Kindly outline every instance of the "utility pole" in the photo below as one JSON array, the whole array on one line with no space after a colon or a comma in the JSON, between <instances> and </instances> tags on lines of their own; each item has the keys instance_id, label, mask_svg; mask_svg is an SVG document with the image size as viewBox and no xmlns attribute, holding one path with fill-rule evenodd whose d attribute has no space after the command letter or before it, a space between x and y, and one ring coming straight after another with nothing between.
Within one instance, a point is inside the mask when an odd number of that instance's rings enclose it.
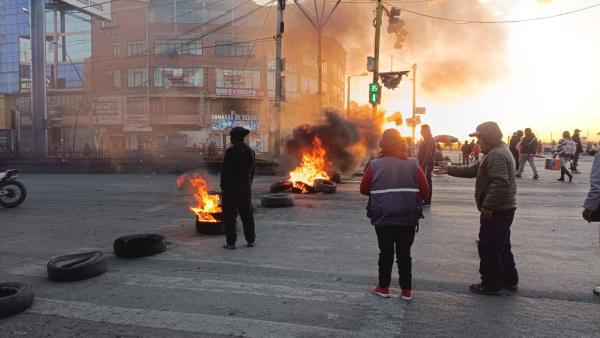
<instances>
[{"instance_id":1,"label":"utility pole","mask_svg":"<svg viewBox=\"0 0 600 338\"><path fill-rule=\"evenodd\" d=\"M276 32L275 40L276 44L275 53L275 92L274 115L276 122L274 152L276 157L279 158L281 154L281 116L282 86L281 80L282 78L282 35L284 30L283 13L285 6L286 0L277 0L277 9Z\"/></svg>"},{"instance_id":2,"label":"utility pole","mask_svg":"<svg viewBox=\"0 0 600 338\"><path fill-rule=\"evenodd\" d=\"M414 121L414 119L416 115L416 91L417 85L416 87L417 79L417 65L415 62L412 66L413 81L412 102L412 117ZM415 153L413 147L414 149L415 141L415 129L416 125L414 123L412 127L411 150L413 155Z\"/></svg>"},{"instance_id":3,"label":"utility pole","mask_svg":"<svg viewBox=\"0 0 600 338\"><path fill-rule=\"evenodd\" d=\"M47 152L47 135L45 126L46 112L46 61L45 46L45 0L30 0L30 21L31 33L32 65L31 102L33 151L34 156L39 158L44 156Z\"/></svg>"},{"instance_id":4,"label":"utility pole","mask_svg":"<svg viewBox=\"0 0 600 338\"><path fill-rule=\"evenodd\" d=\"M380 31L382 23L382 17L383 9L382 0L377 0L376 17L374 24L375 26L374 58L373 83L379 87L379 60L380 38ZM372 120L376 122L378 100L375 100L372 104ZM371 138L375 137L376 129L375 123L373 124L371 134ZM381 94L381 90L378 90L378 95L380 99ZM373 144L374 139L372 139L370 144Z\"/></svg>"}]
</instances>

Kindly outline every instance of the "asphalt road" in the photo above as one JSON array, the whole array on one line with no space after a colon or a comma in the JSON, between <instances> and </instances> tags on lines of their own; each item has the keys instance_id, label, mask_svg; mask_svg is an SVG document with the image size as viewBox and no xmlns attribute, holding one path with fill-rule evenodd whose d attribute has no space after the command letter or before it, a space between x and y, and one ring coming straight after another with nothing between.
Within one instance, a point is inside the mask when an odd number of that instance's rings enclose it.
<instances>
[{"instance_id":1,"label":"asphalt road","mask_svg":"<svg viewBox=\"0 0 600 338\"><path fill-rule=\"evenodd\" d=\"M478 216L473 200L474 180L435 176L433 206L427 210L413 248L415 299L410 303L395 299L382 299L368 293L376 280L377 245L375 233L365 216L366 198L358 194L358 178L340 185L337 195L296 195L296 207L283 209L258 208L260 197L277 177L258 177L254 186L258 246L246 249L242 235L235 251L222 249L223 237L196 234L193 215L185 208L191 197L175 188L175 175L22 175L30 194L21 208L0 210L0 281L24 281L34 284L37 296L34 305L24 313L0 320L0 337L212 337L235 336L254 337L401 337L445 336L494 337L600 337L600 297L592 295L591 289L600 284L599 226L581 220L581 206L589 185L590 158L584 158L581 173L572 184L556 182L557 172L540 170L542 179L533 182L529 171L518 182L518 208L513 228L513 248L521 280L519 292L492 296L471 295L468 285L479 280L477 248ZM98 277L80 282L58 283L46 280L45 264L50 257L92 248L100 249L109 256L109 271ZM153 231L168 236L168 251L150 258L124 260L113 256L112 241L120 235Z\"/></svg>"}]
</instances>

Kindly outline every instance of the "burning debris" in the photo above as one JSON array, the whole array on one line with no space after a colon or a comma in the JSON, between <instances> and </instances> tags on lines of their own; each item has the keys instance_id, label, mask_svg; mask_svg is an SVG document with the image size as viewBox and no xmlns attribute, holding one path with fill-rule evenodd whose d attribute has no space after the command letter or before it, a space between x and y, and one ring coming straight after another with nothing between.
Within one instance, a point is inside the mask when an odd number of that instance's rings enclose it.
<instances>
[{"instance_id":1,"label":"burning debris","mask_svg":"<svg viewBox=\"0 0 600 338\"><path fill-rule=\"evenodd\" d=\"M196 228L198 232L208 234L220 234L224 233L223 214L221 204L221 197L219 193L212 193L208 191L208 186L206 181L199 173L192 173L179 176L176 182L178 187L182 187L188 184L193 188L193 194L195 202L187 208L196 215Z\"/></svg>"}]
</instances>

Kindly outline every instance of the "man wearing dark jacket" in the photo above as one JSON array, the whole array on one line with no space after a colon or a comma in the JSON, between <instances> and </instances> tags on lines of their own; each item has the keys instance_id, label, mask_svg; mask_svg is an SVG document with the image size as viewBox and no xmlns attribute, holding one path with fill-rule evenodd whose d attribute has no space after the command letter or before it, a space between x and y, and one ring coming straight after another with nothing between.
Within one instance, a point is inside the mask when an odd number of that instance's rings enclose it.
<instances>
[{"instance_id":1,"label":"man wearing dark jacket","mask_svg":"<svg viewBox=\"0 0 600 338\"><path fill-rule=\"evenodd\" d=\"M516 208L516 186L514 158L508 148L502 141L502 133L495 122L486 122L479 125L474 133L468 136L477 136L485 156L481 162L469 166L447 167L436 167L434 174L447 174L458 177L471 178L476 177L475 192L475 197L480 216L480 227L478 247L480 262L481 283L470 285L470 291L481 294L497 294L503 287L512 291L517 291L518 277L513 255L511 251L510 230Z\"/></svg>"},{"instance_id":2,"label":"man wearing dark jacket","mask_svg":"<svg viewBox=\"0 0 600 338\"><path fill-rule=\"evenodd\" d=\"M521 130L517 130L517 132L513 133L513 134L509 142L509 149L514 159L516 167L514 168L518 169L520 164L519 161L519 152L517 149L517 145L523 136L523 131Z\"/></svg>"},{"instance_id":3,"label":"man wearing dark jacket","mask_svg":"<svg viewBox=\"0 0 600 338\"><path fill-rule=\"evenodd\" d=\"M583 149L582 144L580 138L580 131L579 129L575 129L573 134L572 139L577 145L575 155L574 155L572 163L571 168L572 173L579 174L579 172L577 169L579 157L580 157L581 153L583 153Z\"/></svg>"},{"instance_id":4,"label":"man wearing dark jacket","mask_svg":"<svg viewBox=\"0 0 600 338\"><path fill-rule=\"evenodd\" d=\"M250 132L242 127L235 127L231 130L230 135L232 146L226 150L221 174L222 206L224 223L226 231L226 243L223 248L234 249L237 237L236 230L236 219L239 212L242 222L246 241L248 247L255 247L255 227L253 215L253 208L251 200L251 187L254 176L254 169L255 153L249 146L244 143L244 139Z\"/></svg>"},{"instance_id":5,"label":"man wearing dark jacket","mask_svg":"<svg viewBox=\"0 0 600 338\"><path fill-rule=\"evenodd\" d=\"M429 124L423 124L421 127L421 134L424 139L419 147L418 156L419 165L425 174L429 185L429 192L428 196L424 201L424 206L431 206L432 190L432 173L435 161L434 157L436 149L436 144L431 132Z\"/></svg>"},{"instance_id":6,"label":"man wearing dark jacket","mask_svg":"<svg viewBox=\"0 0 600 338\"><path fill-rule=\"evenodd\" d=\"M519 159L518 170L516 174L516 178L520 178L524 169L526 163L529 163L531 167L534 175L532 179L536 180L539 178L537 170L534 159L534 156L537 152L537 139L530 128L525 128L525 136L522 138L521 143Z\"/></svg>"}]
</instances>

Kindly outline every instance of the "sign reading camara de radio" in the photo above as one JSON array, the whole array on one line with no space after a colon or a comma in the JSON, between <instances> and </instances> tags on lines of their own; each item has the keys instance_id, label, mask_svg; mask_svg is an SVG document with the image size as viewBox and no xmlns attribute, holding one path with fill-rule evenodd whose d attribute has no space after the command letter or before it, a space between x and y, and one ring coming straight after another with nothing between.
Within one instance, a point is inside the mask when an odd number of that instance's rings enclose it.
<instances>
[{"instance_id":1,"label":"sign reading camara de radio","mask_svg":"<svg viewBox=\"0 0 600 338\"><path fill-rule=\"evenodd\" d=\"M111 1L101 0L55 0L55 2L60 2L68 4L75 7L80 10L80 11L104 20L112 21L111 12Z\"/></svg>"},{"instance_id":2,"label":"sign reading camara de radio","mask_svg":"<svg viewBox=\"0 0 600 338\"><path fill-rule=\"evenodd\" d=\"M212 114L212 131L227 131L231 130L234 126L240 126L245 128L249 130L257 130L259 125L257 117L253 115L227 114Z\"/></svg>"}]
</instances>

